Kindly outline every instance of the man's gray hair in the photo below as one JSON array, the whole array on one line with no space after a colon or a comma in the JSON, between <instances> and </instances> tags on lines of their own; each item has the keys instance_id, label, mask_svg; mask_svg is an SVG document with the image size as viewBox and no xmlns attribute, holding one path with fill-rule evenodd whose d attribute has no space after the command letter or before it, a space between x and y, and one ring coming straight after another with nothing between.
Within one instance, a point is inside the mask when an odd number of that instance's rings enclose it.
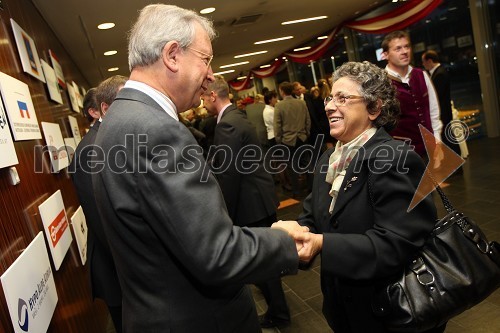
<instances>
[{"instance_id":1,"label":"man's gray hair","mask_svg":"<svg viewBox=\"0 0 500 333\"><path fill-rule=\"evenodd\" d=\"M180 46L184 49L192 43L195 37L195 22L199 23L206 32L212 41L216 35L212 22L206 18L199 15L194 11L181 8L173 5L153 4L145 7L141 10L138 18L129 33L128 58L130 70L138 67L151 65L161 58L163 47L170 41L174 40L179 42Z\"/></svg>"}]
</instances>

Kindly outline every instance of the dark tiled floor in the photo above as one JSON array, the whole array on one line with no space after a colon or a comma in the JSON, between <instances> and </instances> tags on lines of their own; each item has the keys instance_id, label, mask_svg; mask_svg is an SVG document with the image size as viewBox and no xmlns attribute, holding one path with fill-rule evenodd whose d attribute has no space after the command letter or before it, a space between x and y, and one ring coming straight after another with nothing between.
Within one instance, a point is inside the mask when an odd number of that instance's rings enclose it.
<instances>
[{"instance_id":1,"label":"dark tiled floor","mask_svg":"<svg viewBox=\"0 0 500 333\"><path fill-rule=\"evenodd\" d=\"M490 139L486 137L468 142L468 146L470 154L463 168L463 174L452 175L446 182L450 185L443 190L457 209L467 214L479 224L489 239L500 240L500 156L499 152L500 138ZM320 260L318 257L309 271L300 271L298 275L285 277L282 281L292 316L292 322L290 326L280 331L286 333L297 332L332 332L321 314L322 295L320 290L319 275ZM446 333L500 333L500 288L484 301L451 320L447 326ZM301 210L301 203L281 210L278 214L278 219L296 219ZM266 303L257 289L253 289L259 315L266 311ZM438 208L439 216L444 216L445 211L436 195L435 198L436 204ZM279 330L267 329L263 333L279 332ZM286 198L286 193L280 193L281 198Z\"/></svg>"}]
</instances>

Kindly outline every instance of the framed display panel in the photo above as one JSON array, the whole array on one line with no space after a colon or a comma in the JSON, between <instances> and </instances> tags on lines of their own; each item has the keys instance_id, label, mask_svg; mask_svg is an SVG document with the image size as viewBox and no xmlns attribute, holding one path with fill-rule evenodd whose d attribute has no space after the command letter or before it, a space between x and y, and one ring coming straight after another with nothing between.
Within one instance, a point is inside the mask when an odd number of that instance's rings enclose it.
<instances>
[{"instance_id":1,"label":"framed display panel","mask_svg":"<svg viewBox=\"0 0 500 333\"><path fill-rule=\"evenodd\" d=\"M49 56L59 85L63 88L66 88L66 85L64 76L62 68L58 59L55 53L51 50L49 50Z\"/></svg>"},{"instance_id":2,"label":"framed display panel","mask_svg":"<svg viewBox=\"0 0 500 333\"><path fill-rule=\"evenodd\" d=\"M0 168L2 168L18 164L18 160L14 145L11 134L10 129L5 112L2 101L0 101L0 152L1 150L0 159Z\"/></svg>"},{"instance_id":3,"label":"framed display panel","mask_svg":"<svg viewBox=\"0 0 500 333\"><path fill-rule=\"evenodd\" d=\"M67 85L67 89L70 100L72 110L75 112L81 113L78 105L78 101L77 94L74 88L73 84L68 82Z\"/></svg>"},{"instance_id":4,"label":"framed display panel","mask_svg":"<svg viewBox=\"0 0 500 333\"><path fill-rule=\"evenodd\" d=\"M71 218L71 223L77 244L82 264L85 265L87 258L87 237L88 231L86 223L85 214L84 216L83 210L81 206L75 212Z\"/></svg>"},{"instance_id":5,"label":"framed display panel","mask_svg":"<svg viewBox=\"0 0 500 333\"><path fill-rule=\"evenodd\" d=\"M65 143L63 139L59 124L46 122L41 123L43 130L44 134L46 143L49 153L53 172L57 172L61 170L69 165L69 161Z\"/></svg>"},{"instance_id":6,"label":"framed display panel","mask_svg":"<svg viewBox=\"0 0 500 333\"><path fill-rule=\"evenodd\" d=\"M41 139L41 133L28 86L23 82L16 79L4 73L0 72L0 89L8 116L13 135L15 141L24 140Z\"/></svg>"},{"instance_id":7,"label":"framed display panel","mask_svg":"<svg viewBox=\"0 0 500 333\"><path fill-rule=\"evenodd\" d=\"M42 232L39 233L23 252L5 272L1 277L1 281L14 330L15 333L36 332L47 332L58 301L58 297L50 263Z\"/></svg>"},{"instance_id":8,"label":"framed display panel","mask_svg":"<svg viewBox=\"0 0 500 333\"><path fill-rule=\"evenodd\" d=\"M72 241L72 236L70 231L63 200L60 189L58 190L46 200L38 207L48 243L56 271L59 270L62 263Z\"/></svg>"},{"instance_id":9,"label":"framed display panel","mask_svg":"<svg viewBox=\"0 0 500 333\"><path fill-rule=\"evenodd\" d=\"M41 62L44 73L45 74L46 82L48 88L50 99L60 104L63 104L62 96L60 92L58 83L54 69L46 62L42 59Z\"/></svg>"},{"instance_id":10,"label":"framed display panel","mask_svg":"<svg viewBox=\"0 0 500 333\"><path fill-rule=\"evenodd\" d=\"M71 131L73 135L76 145L77 145L80 143L81 139L81 135L79 129L78 123L76 118L72 116L68 116L68 118L70 125Z\"/></svg>"},{"instance_id":11,"label":"framed display panel","mask_svg":"<svg viewBox=\"0 0 500 333\"><path fill-rule=\"evenodd\" d=\"M42 70L40 61L36 47L34 42L32 38L11 18L10 20L12 27L22 65L24 72L25 72L35 77L45 83L45 79Z\"/></svg>"}]
</instances>

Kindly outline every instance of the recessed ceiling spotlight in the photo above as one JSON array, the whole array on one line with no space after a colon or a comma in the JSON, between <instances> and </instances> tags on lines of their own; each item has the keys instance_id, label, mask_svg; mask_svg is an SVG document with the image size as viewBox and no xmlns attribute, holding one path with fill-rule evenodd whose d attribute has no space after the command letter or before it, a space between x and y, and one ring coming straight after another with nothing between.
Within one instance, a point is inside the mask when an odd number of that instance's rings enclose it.
<instances>
[{"instance_id":1,"label":"recessed ceiling spotlight","mask_svg":"<svg viewBox=\"0 0 500 333\"><path fill-rule=\"evenodd\" d=\"M111 28L115 27L115 23L102 23L97 26L98 29L103 30L111 29Z\"/></svg>"},{"instance_id":2,"label":"recessed ceiling spotlight","mask_svg":"<svg viewBox=\"0 0 500 333\"><path fill-rule=\"evenodd\" d=\"M104 52L105 57L106 56L109 56L117 54L117 51L115 50L112 50Z\"/></svg>"},{"instance_id":3,"label":"recessed ceiling spotlight","mask_svg":"<svg viewBox=\"0 0 500 333\"><path fill-rule=\"evenodd\" d=\"M283 22L282 21L281 25L285 25L299 23L310 21L325 19L328 17L326 16L317 16L319 17L314 17L301 19L289 21Z\"/></svg>"},{"instance_id":4,"label":"recessed ceiling spotlight","mask_svg":"<svg viewBox=\"0 0 500 333\"><path fill-rule=\"evenodd\" d=\"M240 58L250 56L261 54L267 53L269 51L265 50L264 51L260 51L244 54L234 56L234 58Z\"/></svg>"},{"instance_id":5,"label":"recessed ceiling spotlight","mask_svg":"<svg viewBox=\"0 0 500 333\"><path fill-rule=\"evenodd\" d=\"M287 36L285 37L276 38L272 39L266 40L256 42L253 44L261 44L274 42L284 40L295 38L292 36Z\"/></svg>"},{"instance_id":6,"label":"recessed ceiling spotlight","mask_svg":"<svg viewBox=\"0 0 500 333\"><path fill-rule=\"evenodd\" d=\"M249 62L250 61L246 61L242 62L236 63L224 65L219 67L220 68L225 68L232 67L240 65L248 64Z\"/></svg>"},{"instance_id":7,"label":"recessed ceiling spotlight","mask_svg":"<svg viewBox=\"0 0 500 333\"><path fill-rule=\"evenodd\" d=\"M109 68L108 71L111 72L119 70L119 68L117 67L111 67L113 68Z\"/></svg>"},{"instance_id":8,"label":"recessed ceiling spotlight","mask_svg":"<svg viewBox=\"0 0 500 333\"><path fill-rule=\"evenodd\" d=\"M200 11L201 14L208 14L214 12L216 9L213 7L207 7L209 8L205 8L201 10Z\"/></svg>"}]
</instances>

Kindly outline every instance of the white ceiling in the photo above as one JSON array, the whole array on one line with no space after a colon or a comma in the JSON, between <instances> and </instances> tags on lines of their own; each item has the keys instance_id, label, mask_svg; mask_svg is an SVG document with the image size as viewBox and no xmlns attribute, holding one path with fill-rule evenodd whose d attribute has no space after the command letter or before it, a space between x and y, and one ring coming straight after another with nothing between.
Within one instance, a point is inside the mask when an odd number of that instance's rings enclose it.
<instances>
[{"instance_id":1,"label":"white ceiling","mask_svg":"<svg viewBox=\"0 0 500 333\"><path fill-rule=\"evenodd\" d=\"M391 0L316 0L312 1L290 0L247 0L243 1L227 0L173 0L167 3L198 11L207 7L215 7L216 11L208 15L215 23L218 36L213 43L214 57L212 67L214 72L223 71L218 66L248 60L250 64L234 67L235 73L224 75L229 80L235 78L238 74L271 62L276 57L285 52L309 42L319 36L329 32L343 21L354 18ZM104 79L114 74L129 75L127 60L127 34L140 9L153 1L138 0L32 0L90 84L94 86ZM327 15L327 19L288 25L280 25L285 21ZM231 24L237 19L252 15L261 15L255 23L237 26ZM293 35L294 39L255 46L255 41ZM267 53L246 58L233 59L235 55L253 52L267 49ZM111 30L98 30L97 25L104 22L113 22L117 25ZM103 52L116 49L119 54L104 57ZM112 67L120 67L115 73L106 71Z\"/></svg>"}]
</instances>

